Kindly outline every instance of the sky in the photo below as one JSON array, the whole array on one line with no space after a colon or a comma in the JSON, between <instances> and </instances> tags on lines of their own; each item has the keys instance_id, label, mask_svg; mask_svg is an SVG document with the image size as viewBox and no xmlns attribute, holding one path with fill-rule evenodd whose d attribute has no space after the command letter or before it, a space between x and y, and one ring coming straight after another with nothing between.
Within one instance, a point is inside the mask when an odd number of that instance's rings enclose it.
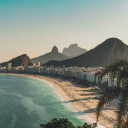
<instances>
[{"instance_id":1,"label":"sky","mask_svg":"<svg viewBox=\"0 0 128 128\"><path fill-rule=\"evenodd\" d=\"M52 47L55 45L57 46L60 52L62 52L63 48L67 47L71 44L77 43L81 47L89 50L95 47L102 42L108 38L115 37L121 39L124 43L128 44L128 0L0 0L0 62L8 61L13 58L22 54L27 54L31 58L39 56L51 51Z\"/></svg>"}]
</instances>

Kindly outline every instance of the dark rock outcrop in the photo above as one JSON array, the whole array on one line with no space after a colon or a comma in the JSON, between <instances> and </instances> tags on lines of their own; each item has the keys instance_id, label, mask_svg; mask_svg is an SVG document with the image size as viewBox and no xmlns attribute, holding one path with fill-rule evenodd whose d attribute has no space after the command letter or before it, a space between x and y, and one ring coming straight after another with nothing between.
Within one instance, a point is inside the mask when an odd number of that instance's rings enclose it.
<instances>
[{"instance_id":1,"label":"dark rock outcrop","mask_svg":"<svg viewBox=\"0 0 128 128\"><path fill-rule=\"evenodd\" d=\"M7 66L7 63L12 63L12 67L23 66L28 66L32 65L32 63L29 57L25 54L22 55L17 57L10 60L11 61L5 62L0 64L2 66Z\"/></svg>"}]
</instances>

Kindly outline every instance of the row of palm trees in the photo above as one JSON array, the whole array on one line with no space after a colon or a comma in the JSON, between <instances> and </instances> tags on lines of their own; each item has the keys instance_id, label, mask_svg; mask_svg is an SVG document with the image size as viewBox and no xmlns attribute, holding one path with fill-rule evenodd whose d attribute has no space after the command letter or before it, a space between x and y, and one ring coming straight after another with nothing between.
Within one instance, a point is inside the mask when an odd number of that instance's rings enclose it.
<instances>
[{"instance_id":1,"label":"row of palm trees","mask_svg":"<svg viewBox=\"0 0 128 128\"><path fill-rule=\"evenodd\" d=\"M107 87L104 91L102 97L99 102L97 106L96 117L97 115L97 123L99 118L99 117L101 114L102 108L106 105L110 103L113 99L120 99L120 101L118 105L117 112L117 128L128 128L128 61L125 59L120 59L109 65L105 67L105 68L102 73L100 78L102 79L103 76L107 74L111 75L113 79L116 78L117 78L117 86L113 87Z\"/></svg>"}]
</instances>

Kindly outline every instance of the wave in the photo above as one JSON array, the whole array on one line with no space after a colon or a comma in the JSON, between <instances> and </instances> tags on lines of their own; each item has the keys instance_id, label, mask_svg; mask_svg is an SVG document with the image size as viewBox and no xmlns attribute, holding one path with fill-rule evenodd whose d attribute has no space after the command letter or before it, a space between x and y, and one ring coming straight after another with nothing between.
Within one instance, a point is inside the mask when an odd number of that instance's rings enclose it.
<instances>
[{"instance_id":1,"label":"wave","mask_svg":"<svg viewBox=\"0 0 128 128\"><path fill-rule=\"evenodd\" d=\"M14 128L17 120L17 116L14 114L13 113L12 118L10 125L9 124L8 128Z\"/></svg>"}]
</instances>

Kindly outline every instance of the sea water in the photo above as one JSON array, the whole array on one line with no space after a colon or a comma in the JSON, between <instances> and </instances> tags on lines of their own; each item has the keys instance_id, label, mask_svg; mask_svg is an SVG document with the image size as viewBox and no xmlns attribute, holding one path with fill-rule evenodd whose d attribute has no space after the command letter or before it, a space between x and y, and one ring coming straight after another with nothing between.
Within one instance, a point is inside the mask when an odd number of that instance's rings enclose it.
<instances>
[{"instance_id":1,"label":"sea water","mask_svg":"<svg viewBox=\"0 0 128 128\"><path fill-rule=\"evenodd\" d=\"M68 118L75 126L79 125L83 125L83 122L75 117L74 113L69 110L65 105L69 103L65 101L61 101L54 92L55 92L55 88L44 82L37 79L32 78L28 77L12 75L0 74L0 128L37 128L41 127L39 125L43 123L46 123L54 118Z\"/></svg>"}]
</instances>

